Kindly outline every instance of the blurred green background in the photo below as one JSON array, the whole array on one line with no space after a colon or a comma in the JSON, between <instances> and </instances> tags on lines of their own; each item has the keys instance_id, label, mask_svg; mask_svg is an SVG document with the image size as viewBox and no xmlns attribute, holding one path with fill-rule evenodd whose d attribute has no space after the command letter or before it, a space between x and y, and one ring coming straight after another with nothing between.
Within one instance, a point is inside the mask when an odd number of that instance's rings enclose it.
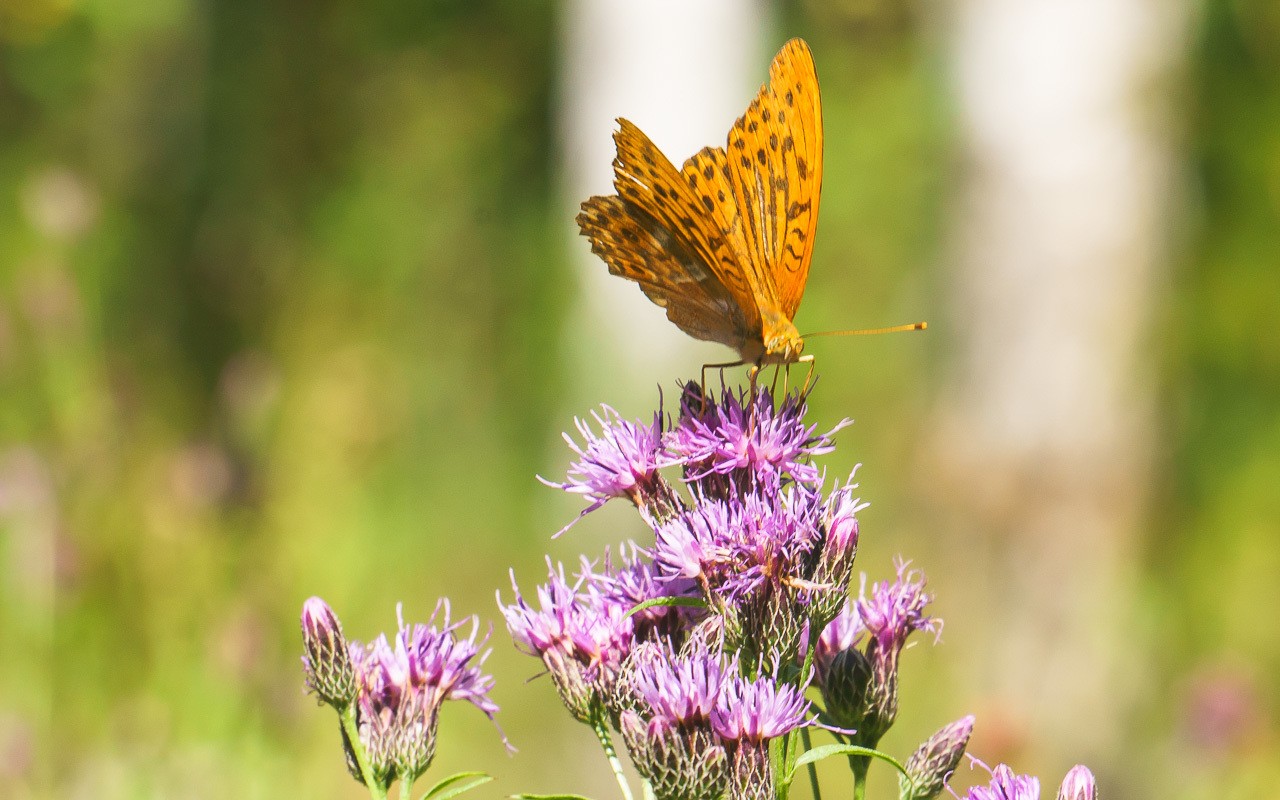
<instances>
[{"instance_id":1,"label":"blurred green background","mask_svg":"<svg viewBox=\"0 0 1280 800\"><path fill-rule=\"evenodd\" d=\"M394 627L396 602L415 620L448 594L457 612L497 621L493 596L514 566L526 589L542 576L542 553L570 560L642 531L617 508L552 544L548 539L580 506L534 481L563 473L569 454L557 437L585 407L563 356L583 261L561 175L554 115L565 8L545 0L443 2L0 0L0 797L362 797L343 767L334 720L302 693L297 613L307 595L325 596L357 639ZM1121 726L1124 746L1092 761L1113 797L1275 797L1280 771L1275 704L1280 691L1280 170L1280 13L1272 0L1207 0L1193 6L1174 90L1178 170L1187 191L1150 309L1149 360L1159 372L1152 500L1133 549L1148 688ZM946 306L941 269L957 139L937 18L887 0L780 6L760 48L759 81L771 51L789 35L805 35L819 58L828 138L822 226L802 327L819 329L927 318ZM828 462L834 475L865 461L864 570L884 578L894 553L916 556L933 575L948 570L929 542L947 537L946 522L912 532L913 472L949 350L944 325L925 336L823 343L816 421L858 418ZM536 668L498 628L493 639L500 721L521 752L509 760L488 723L470 708L448 709L434 775L484 768L500 778L480 794L610 790L589 733L568 723ZM920 665L907 675L898 753L975 702ZM1052 785L1071 762L993 738L974 752L993 762L1014 753ZM598 397L634 417L651 412L657 394ZM985 609L946 606L946 615L981 626ZM946 641L919 664L946 671Z\"/></svg>"}]
</instances>

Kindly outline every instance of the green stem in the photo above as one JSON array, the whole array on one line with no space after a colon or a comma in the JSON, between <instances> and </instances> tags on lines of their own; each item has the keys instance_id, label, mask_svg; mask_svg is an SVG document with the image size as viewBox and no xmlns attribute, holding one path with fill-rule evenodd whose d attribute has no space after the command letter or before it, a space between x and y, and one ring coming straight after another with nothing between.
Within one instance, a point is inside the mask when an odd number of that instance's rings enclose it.
<instances>
[{"instance_id":1,"label":"green stem","mask_svg":"<svg viewBox=\"0 0 1280 800\"><path fill-rule=\"evenodd\" d=\"M853 794L854 800L864 800L866 793L866 781L870 760L865 756L850 756L849 760L854 780L854 790Z\"/></svg>"},{"instance_id":2,"label":"green stem","mask_svg":"<svg viewBox=\"0 0 1280 800\"><path fill-rule=\"evenodd\" d=\"M816 771L816 766L814 762L810 762L806 767L814 800L821 800L821 795L820 788ZM808 728L801 728L801 736L804 748L806 752L812 749L811 739Z\"/></svg>"},{"instance_id":3,"label":"green stem","mask_svg":"<svg viewBox=\"0 0 1280 800\"><path fill-rule=\"evenodd\" d=\"M399 782L399 792L400 800L411 800L413 781L401 778Z\"/></svg>"},{"instance_id":4,"label":"green stem","mask_svg":"<svg viewBox=\"0 0 1280 800\"><path fill-rule=\"evenodd\" d=\"M592 716L591 724L601 744L619 785L624 800L633 800L633 796L624 772L622 763L618 757L611 738L603 710L598 710Z\"/></svg>"},{"instance_id":5,"label":"green stem","mask_svg":"<svg viewBox=\"0 0 1280 800\"><path fill-rule=\"evenodd\" d=\"M355 716L355 705L351 704L339 712L342 726L364 782L374 800L386 800L388 789L376 780L364 748L361 742Z\"/></svg>"}]
</instances>

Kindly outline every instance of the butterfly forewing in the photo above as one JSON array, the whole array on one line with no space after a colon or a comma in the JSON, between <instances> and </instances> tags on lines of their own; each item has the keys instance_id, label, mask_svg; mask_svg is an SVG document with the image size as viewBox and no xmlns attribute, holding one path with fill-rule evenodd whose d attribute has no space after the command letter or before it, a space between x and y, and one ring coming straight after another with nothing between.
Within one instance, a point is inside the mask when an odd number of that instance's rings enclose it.
<instances>
[{"instance_id":1,"label":"butterfly forewing","mask_svg":"<svg viewBox=\"0 0 1280 800\"><path fill-rule=\"evenodd\" d=\"M731 130L727 142L728 178L738 218L731 230L748 256L744 259L758 295L761 309L774 308L791 320L799 307L808 273L816 227L822 172L822 136L820 96L811 52L803 40L793 39L782 48L770 67L770 79Z\"/></svg>"}]
</instances>

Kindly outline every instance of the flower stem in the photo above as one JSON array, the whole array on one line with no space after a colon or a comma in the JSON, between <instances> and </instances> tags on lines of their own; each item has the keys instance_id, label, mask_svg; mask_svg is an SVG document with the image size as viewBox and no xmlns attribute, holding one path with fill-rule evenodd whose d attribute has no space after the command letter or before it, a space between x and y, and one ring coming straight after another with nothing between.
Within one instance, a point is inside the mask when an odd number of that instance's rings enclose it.
<instances>
[{"instance_id":1,"label":"flower stem","mask_svg":"<svg viewBox=\"0 0 1280 800\"><path fill-rule=\"evenodd\" d=\"M619 785L624 800L633 800L633 796L624 772L622 763L618 757L611 738L603 710L598 709L592 716L591 724L601 744Z\"/></svg>"},{"instance_id":2,"label":"flower stem","mask_svg":"<svg viewBox=\"0 0 1280 800\"><path fill-rule=\"evenodd\" d=\"M821 793L815 766L814 762L810 762L807 766L807 771L814 800L821 800ZM800 732L805 752L812 749L811 739L808 728L802 728Z\"/></svg>"},{"instance_id":3,"label":"flower stem","mask_svg":"<svg viewBox=\"0 0 1280 800\"><path fill-rule=\"evenodd\" d=\"M850 766L853 773L854 785L854 790L853 794L854 800L864 800L866 793L866 781L870 760L864 756L850 756L849 759Z\"/></svg>"},{"instance_id":4,"label":"flower stem","mask_svg":"<svg viewBox=\"0 0 1280 800\"><path fill-rule=\"evenodd\" d=\"M355 716L355 704L350 704L339 712L342 728L347 738L347 742L359 768L364 782L374 800L386 800L387 794L387 788L380 784L375 778L366 753L360 739Z\"/></svg>"}]
</instances>

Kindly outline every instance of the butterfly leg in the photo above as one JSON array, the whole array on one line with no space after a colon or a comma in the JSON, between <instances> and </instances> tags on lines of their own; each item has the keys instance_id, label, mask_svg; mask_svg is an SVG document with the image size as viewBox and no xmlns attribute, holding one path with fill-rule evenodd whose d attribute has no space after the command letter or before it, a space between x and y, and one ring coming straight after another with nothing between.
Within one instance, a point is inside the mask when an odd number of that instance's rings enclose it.
<instances>
[{"instance_id":1,"label":"butterfly leg","mask_svg":"<svg viewBox=\"0 0 1280 800\"><path fill-rule=\"evenodd\" d=\"M809 366L807 371L805 380L801 395L803 397L807 396L810 389L815 367L815 362L814 355L810 354L799 358L797 362L807 362Z\"/></svg>"},{"instance_id":2,"label":"butterfly leg","mask_svg":"<svg viewBox=\"0 0 1280 800\"><path fill-rule=\"evenodd\" d=\"M779 376L783 369L782 364L775 364L775 372L770 390L771 395L776 397L777 393L777 388ZM786 391L786 381L784 377L783 388L784 395Z\"/></svg>"},{"instance_id":3,"label":"butterfly leg","mask_svg":"<svg viewBox=\"0 0 1280 800\"><path fill-rule=\"evenodd\" d=\"M703 409L705 412L708 395L706 387L706 375L708 369L720 369L722 389L724 384L723 373L724 369L743 365L744 361L740 361L712 364L703 364L701 372L701 388L703 400ZM754 376L752 379L754 384Z\"/></svg>"}]
</instances>

